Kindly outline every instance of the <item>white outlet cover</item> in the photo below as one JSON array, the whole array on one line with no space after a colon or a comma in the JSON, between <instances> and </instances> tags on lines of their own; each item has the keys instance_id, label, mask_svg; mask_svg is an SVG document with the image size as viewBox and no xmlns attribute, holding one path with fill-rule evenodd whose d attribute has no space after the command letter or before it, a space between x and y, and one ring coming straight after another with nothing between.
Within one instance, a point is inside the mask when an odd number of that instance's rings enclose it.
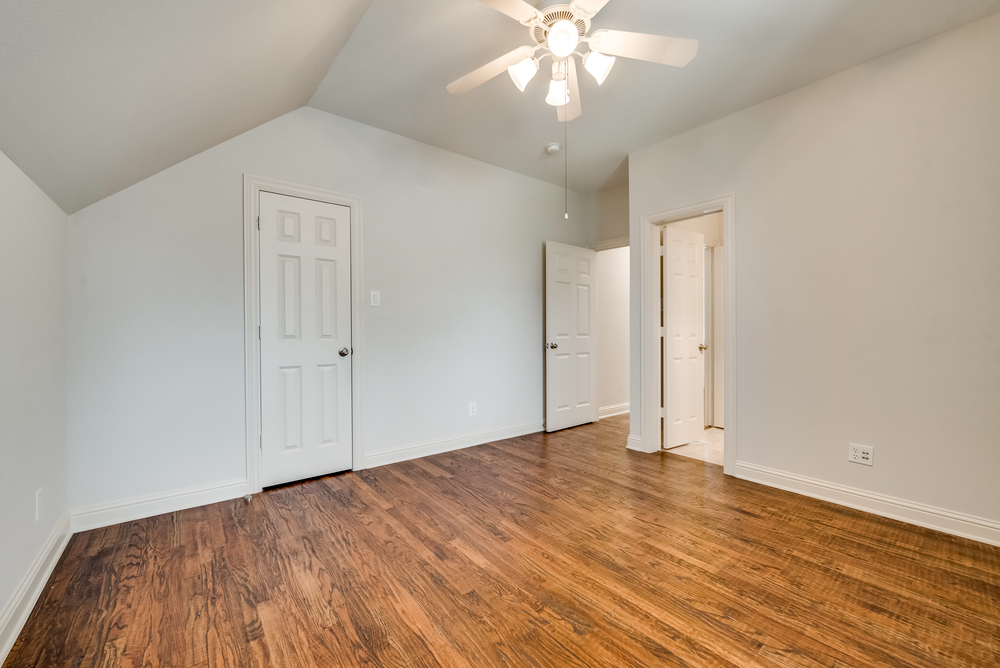
<instances>
[{"instance_id":1,"label":"white outlet cover","mask_svg":"<svg viewBox=\"0 0 1000 668\"><path fill-rule=\"evenodd\" d=\"M470 403L469 406L469 415L472 416L476 416L477 412L477 408L476 403Z\"/></svg>"},{"instance_id":2,"label":"white outlet cover","mask_svg":"<svg viewBox=\"0 0 1000 668\"><path fill-rule=\"evenodd\" d=\"M849 443L848 461L868 466L873 466L873 447L864 445Z\"/></svg>"}]
</instances>

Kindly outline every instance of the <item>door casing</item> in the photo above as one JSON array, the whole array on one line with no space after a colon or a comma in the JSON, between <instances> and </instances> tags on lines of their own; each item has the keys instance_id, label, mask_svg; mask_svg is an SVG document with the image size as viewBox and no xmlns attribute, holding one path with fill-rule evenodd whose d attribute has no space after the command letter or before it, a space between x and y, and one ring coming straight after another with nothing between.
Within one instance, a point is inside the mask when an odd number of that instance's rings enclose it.
<instances>
[{"instance_id":1,"label":"door casing","mask_svg":"<svg viewBox=\"0 0 1000 668\"><path fill-rule=\"evenodd\" d=\"M659 252L660 226L711 212L723 212L723 235L725 247L725 313L724 332L725 362L724 371L726 423L724 472L731 475L735 473L737 459L738 417L736 390L737 384L736 315L737 296L736 283L737 239L735 194L731 193L720 197L671 210L643 215L639 217L639 233L633 241L632 261L638 264L639 284L638 306L639 316L639 348L638 352L639 396L631 398L632 413L627 448L652 453L660 450L661 433L660 406L661 363L660 354L660 259Z\"/></svg>"},{"instance_id":2,"label":"door casing","mask_svg":"<svg viewBox=\"0 0 1000 668\"><path fill-rule=\"evenodd\" d=\"M362 384L363 378L363 331L362 250L363 246L362 203L360 198L315 188L244 174L244 283L245 305L245 379L246 401L246 468L249 494L262 490L261 412L260 356L259 232L257 222L259 211L259 193L267 192L341 205L351 208L351 299L353 363L352 378L352 470L364 469Z\"/></svg>"}]
</instances>

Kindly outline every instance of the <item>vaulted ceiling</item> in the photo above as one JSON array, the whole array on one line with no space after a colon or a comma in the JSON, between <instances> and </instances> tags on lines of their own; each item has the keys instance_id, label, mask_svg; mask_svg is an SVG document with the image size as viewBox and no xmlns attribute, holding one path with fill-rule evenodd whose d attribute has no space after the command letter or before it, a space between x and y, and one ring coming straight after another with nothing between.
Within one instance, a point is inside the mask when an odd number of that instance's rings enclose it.
<instances>
[{"instance_id":1,"label":"vaulted ceiling","mask_svg":"<svg viewBox=\"0 0 1000 668\"><path fill-rule=\"evenodd\" d=\"M68 213L75 211L230 138L306 104L367 9L371 0L3 0L0 4L0 149Z\"/></svg>"},{"instance_id":2,"label":"vaulted ceiling","mask_svg":"<svg viewBox=\"0 0 1000 668\"><path fill-rule=\"evenodd\" d=\"M527 28L475 0L174 0L168 3L119 0L5 0L0 6L0 148L67 212L73 212L210 147L305 104L560 185L563 158L546 155L544 145L568 135L570 187L585 194L626 182L628 153L792 89L1000 10L1000 0L636 0L611 0L593 21L594 27L698 38L699 55L684 69L621 59L600 88L585 72L581 77L582 116L562 128L545 102L545 69L520 93L505 74L462 96L448 95L444 86L468 71L528 41Z\"/></svg>"}]
</instances>

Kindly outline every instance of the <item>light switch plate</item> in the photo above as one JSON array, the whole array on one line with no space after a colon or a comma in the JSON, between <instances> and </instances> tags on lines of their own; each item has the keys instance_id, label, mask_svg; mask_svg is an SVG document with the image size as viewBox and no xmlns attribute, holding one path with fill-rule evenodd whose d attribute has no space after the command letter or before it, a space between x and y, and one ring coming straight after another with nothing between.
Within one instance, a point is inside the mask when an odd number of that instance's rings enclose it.
<instances>
[{"instance_id":1,"label":"light switch plate","mask_svg":"<svg viewBox=\"0 0 1000 668\"><path fill-rule=\"evenodd\" d=\"M370 304L373 307L380 307L380 291L371 291Z\"/></svg>"}]
</instances>

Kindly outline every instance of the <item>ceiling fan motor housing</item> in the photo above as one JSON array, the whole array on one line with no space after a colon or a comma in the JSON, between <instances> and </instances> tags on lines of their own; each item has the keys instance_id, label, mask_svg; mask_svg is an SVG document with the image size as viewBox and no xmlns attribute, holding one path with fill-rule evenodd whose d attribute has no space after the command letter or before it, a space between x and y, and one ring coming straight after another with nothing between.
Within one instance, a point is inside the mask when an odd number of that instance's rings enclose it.
<instances>
[{"instance_id":1,"label":"ceiling fan motor housing","mask_svg":"<svg viewBox=\"0 0 1000 668\"><path fill-rule=\"evenodd\" d=\"M566 20L575 25L580 38L585 36L590 28L590 19L575 15L570 9L570 5L566 4L553 5L542 10L542 25L530 26L529 32L533 40L540 45L546 45L549 30L557 21Z\"/></svg>"}]
</instances>

